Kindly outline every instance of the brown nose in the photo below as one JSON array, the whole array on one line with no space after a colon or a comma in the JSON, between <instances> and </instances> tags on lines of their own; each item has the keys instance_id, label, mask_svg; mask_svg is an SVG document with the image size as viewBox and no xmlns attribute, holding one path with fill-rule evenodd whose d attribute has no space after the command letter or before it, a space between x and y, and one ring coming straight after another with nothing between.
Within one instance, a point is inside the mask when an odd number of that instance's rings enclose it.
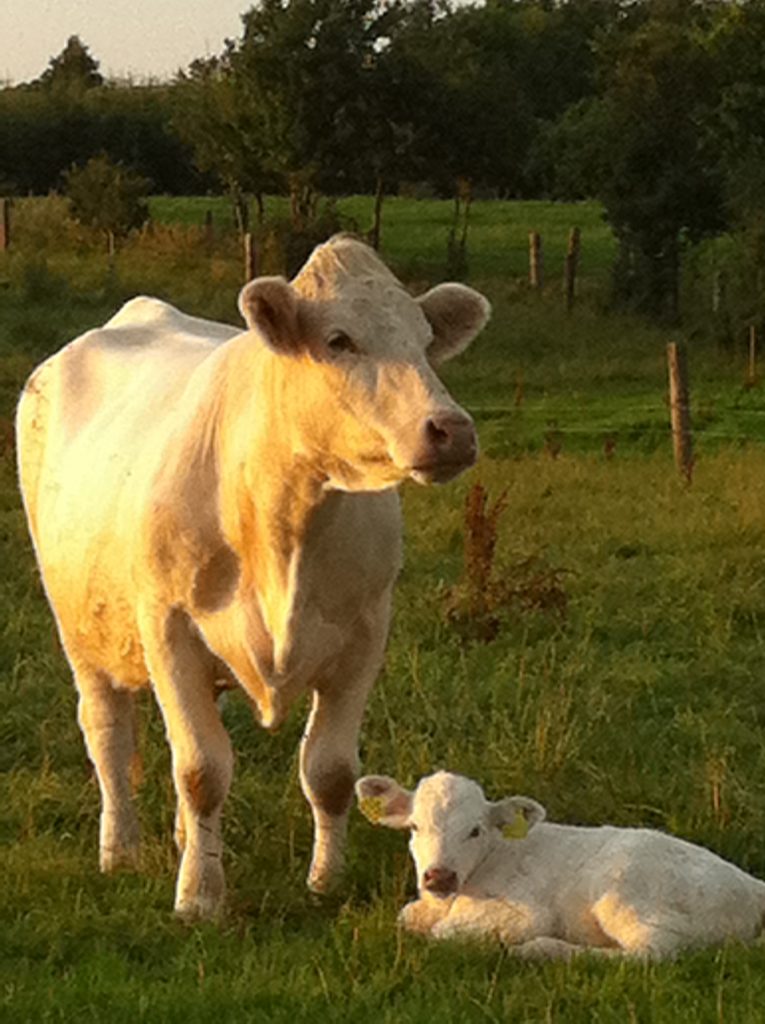
<instances>
[{"instance_id":1,"label":"brown nose","mask_svg":"<svg viewBox=\"0 0 765 1024\"><path fill-rule=\"evenodd\" d=\"M445 896L454 893L457 888L457 876L454 871L444 868L430 868L423 874L423 884L425 889L433 894Z\"/></svg>"},{"instance_id":2,"label":"brown nose","mask_svg":"<svg viewBox=\"0 0 765 1024\"><path fill-rule=\"evenodd\" d=\"M427 451L427 461L434 465L453 466L457 469L464 469L475 461L477 454L477 439L472 419L461 413L449 410L435 413L426 421L424 429L424 438Z\"/></svg>"}]
</instances>

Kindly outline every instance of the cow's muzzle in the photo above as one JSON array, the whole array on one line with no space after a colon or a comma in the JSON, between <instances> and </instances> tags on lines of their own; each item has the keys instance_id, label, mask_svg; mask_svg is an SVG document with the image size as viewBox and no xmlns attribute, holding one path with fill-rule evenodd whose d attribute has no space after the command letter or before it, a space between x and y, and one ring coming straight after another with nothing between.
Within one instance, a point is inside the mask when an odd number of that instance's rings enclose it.
<instances>
[{"instance_id":1,"label":"cow's muzzle","mask_svg":"<svg viewBox=\"0 0 765 1024\"><path fill-rule=\"evenodd\" d=\"M425 422L421 444L412 472L413 477L420 482L429 483L433 482L442 483L452 479L475 463L478 453L478 443L474 425L471 419L465 414L450 410L434 414Z\"/></svg>"},{"instance_id":2,"label":"cow's muzzle","mask_svg":"<svg viewBox=\"0 0 765 1024\"><path fill-rule=\"evenodd\" d=\"M423 888L430 894L442 897L450 896L456 893L458 880L455 872L446 868L437 867L426 870L423 875L422 882Z\"/></svg>"}]
</instances>

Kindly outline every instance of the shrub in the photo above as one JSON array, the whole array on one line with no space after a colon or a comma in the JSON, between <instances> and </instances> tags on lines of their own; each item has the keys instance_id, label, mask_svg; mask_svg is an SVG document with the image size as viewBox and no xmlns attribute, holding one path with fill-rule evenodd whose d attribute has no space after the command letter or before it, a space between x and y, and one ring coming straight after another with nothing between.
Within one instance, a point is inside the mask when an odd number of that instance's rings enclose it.
<instances>
[{"instance_id":1,"label":"shrub","mask_svg":"<svg viewBox=\"0 0 765 1024\"><path fill-rule=\"evenodd\" d=\"M72 214L78 222L101 232L107 237L111 252L115 239L123 237L146 222L149 216L147 199L150 183L147 179L113 162L104 154L90 160L82 167L73 167L65 175L67 193Z\"/></svg>"},{"instance_id":2,"label":"shrub","mask_svg":"<svg viewBox=\"0 0 765 1024\"><path fill-rule=\"evenodd\" d=\"M69 204L66 198L56 193L51 193L46 196L15 200L12 209L12 229L13 251L30 253L70 251L80 246L85 239L81 227L71 218Z\"/></svg>"},{"instance_id":3,"label":"shrub","mask_svg":"<svg viewBox=\"0 0 765 1024\"><path fill-rule=\"evenodd\" d=\"M301 229L297 230L287 218L265 223L257 235L257 242L260 248L259 273L282 273L289 277L294 276L304 263L315 246L341 230L355 230L356 225L340 215L333 200L328 200Z\"/></svg>"}]
</instances>

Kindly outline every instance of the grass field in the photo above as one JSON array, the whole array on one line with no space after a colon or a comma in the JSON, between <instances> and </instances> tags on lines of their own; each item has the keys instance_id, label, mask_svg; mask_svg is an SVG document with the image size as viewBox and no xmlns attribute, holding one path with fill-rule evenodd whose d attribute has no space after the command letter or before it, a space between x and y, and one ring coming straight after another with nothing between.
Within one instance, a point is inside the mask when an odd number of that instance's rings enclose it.
<instances>
[{"instance_id":1,"label":"grass field","mask_svg":"<svg viewBox=\"0 0 765 1024\"><path fill-rule=\"evenodd\" d=\"M476 203L471 248L470 277L495 303L495 316L485 336L445 373L451 391L477 418L484 454L472 473L446 488L404 487L407 553L386 664L369 706L361 747L365 769L411 781L438 766L479 777L492 797L523 791L545 803L553 820L657 826L708 846L765 878L765 448L765 407L760 389L743 387L744 357L690 340L698 460L691 488L678 481L672 464L665 401L664 345L679 335L602 311L602 296L613 246L596 207ZM138 796L144 839L141 872L104 879L96 872L98 797L76 724L74 692L42 597L17 499L8 424L16 394L33 362L78 331L102 321L132 291L159 293L194 312L231 319L238 283L238 252L224 240L214 254L200 252L193 229L175 224L140 248L126 246L113 267L74 242L45 257L24 250L0 263L0 566L0 868L0 1021L423 1021L614 1022L759 1022L765 1019L764 945L693 952L668 965L583 959L570 964L521 964L501 949L429 943L396 933L395 915L414 888L403 836L372 828L354 813L346 884L336 897L317 904L302 887L311 842L308 816L295 776L303 708L273 737L258 731L244 702L233 696L223 712L237 752L236 776L224 819L230 909L222 926L183 927L170 916L175 869L169 760L158 715L148 697L140 707L145 776ZM565 615L509 607L491 644L465 643L446 617L446 589L461 577L464 496L477 480L495 496L508 488L508 507L501 521L496 571L512 576L529 556L561 574L567 597ZM396 200L386 212L384 243L387 256L420 286L438 279L450 214L449 204ZM582 302L566 317L554 274L542 296L524 286L526 232L533 226L544 232L551 267L573 222L584 228ZM154 203L157 217L200 224L209 200ZM363 228L367 209L356 199L347 208Z\"/></svg>"}]
</instances>

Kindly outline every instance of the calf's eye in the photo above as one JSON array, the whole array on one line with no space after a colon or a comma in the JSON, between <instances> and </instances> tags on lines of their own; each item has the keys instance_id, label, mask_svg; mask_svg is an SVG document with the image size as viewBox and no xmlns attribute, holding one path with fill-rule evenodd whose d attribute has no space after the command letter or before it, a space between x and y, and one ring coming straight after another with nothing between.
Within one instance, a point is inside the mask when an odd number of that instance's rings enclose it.
<instances>
[{"instance_id":1,"label":"calf's eye","mask_svg":"<svg viewBox=\"0 0 765 1024\"><path fill-rule=\"evenodd\" d=\"M348 335L344 332L340 331L336 331L327 338L327 346L334 354L347 353L358 353L358 348Z\"/></svg>"},{"instance_id":2,"label":"calf's eye","mask_svg":"<svg viewBox=\"0 0 765 1024\"><path fill-rule=\"evenodd\" d=\"M479 836L481 831L479 826L475 826L469 834L469 838L475 838Z\"/></svg>"}]
</instances>

